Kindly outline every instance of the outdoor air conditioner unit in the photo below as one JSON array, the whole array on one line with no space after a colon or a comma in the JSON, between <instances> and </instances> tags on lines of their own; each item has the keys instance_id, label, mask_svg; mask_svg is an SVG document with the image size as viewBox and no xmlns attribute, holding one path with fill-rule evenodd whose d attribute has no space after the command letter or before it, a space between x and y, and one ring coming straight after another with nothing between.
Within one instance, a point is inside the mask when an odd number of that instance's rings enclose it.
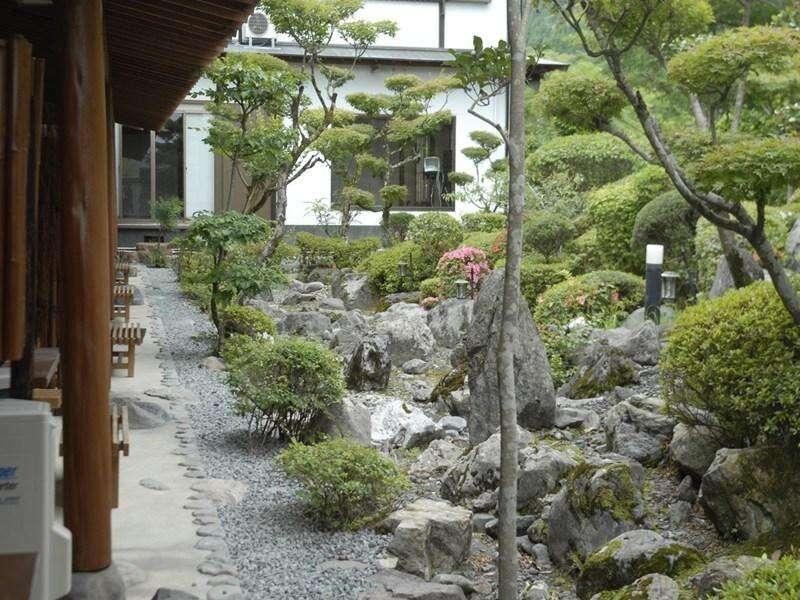
<instances>
[{"instance_id":1,"label":"outdoor air conditioner unit","mask_svg":"<svg viewBox=\"0 0 800 600\"><path fill-rule=\"evenodd\" d=\"M2 597L30 600L55 600L69 593L71 585L71 533L55 521L55 460L56 454L55 425L48 403L17 400L0 400L0 579L3 587L0 591Z\"/></svg>"},{"instance_id":2,"label":"outdoor air conditioner unit","mask_svg":"<svg viewBox=\"0 0 800 600\"><path fill-rule=\"evenodd\" d=\"M241 42L247 45L253 46L272 47L276 46L275 33L269 22L266 14L262 11L255 11L242 26L242 37Z\"/></svg>"}]
</instances>

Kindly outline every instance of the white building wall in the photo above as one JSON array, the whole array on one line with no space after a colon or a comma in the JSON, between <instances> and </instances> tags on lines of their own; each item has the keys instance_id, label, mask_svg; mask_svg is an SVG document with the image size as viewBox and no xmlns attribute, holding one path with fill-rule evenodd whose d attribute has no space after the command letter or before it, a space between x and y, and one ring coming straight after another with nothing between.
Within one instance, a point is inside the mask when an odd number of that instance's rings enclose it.
<instances>
[{"instance_id":1,"label":"white building wall","mask_svg":"<svg viewBox=\"0 0 800 600\"><path fill-rule=\"evenodd\" d=\"M291 184L288 190L287 225L317 225L311 210L312 205L317 199L330 203L331 181L331 173L328 165L317 165ZM469 137L470 132L477 130L493 131L489 125L468 113L471 102L463 92L455 91L441 98L433 107L443 106L452 112L455 119L455 170L473 173L473 164L461 154L461 150L473 144ZM386 77L398 73L412 72L426 79L435 77L443 73L443 69L419 68L404 66L386 66L377 68L372 66L362 66L357 68L356 78L345 86L339 95L342 99L349 93L357 91L381 92L384 88L383 83ZM503 125L506 123L506 100L501 96L489 107L482 110L482 114ZM381 217L380 212L363 212L353 221L353 225L379 225ZM463 203L456 203L454 216L476 211L476 207ZM495 152L495 158L503 158L503 148ZM410 209L406 212L425 212Z\"/></svg>"},{"instance_id":2,"label":"white building wall","mask_svg":"<svg viewBox=\"0 0 800 600\"><path fill-rule=\"evenodd\" d=\"M473 45L473 36L480 36L486 46L495 45L501 40L506 39L507 33L506 0L447 0L446 4L445 33L445 47L451 49L471 49Z\"/></svg>"}]
</instances>

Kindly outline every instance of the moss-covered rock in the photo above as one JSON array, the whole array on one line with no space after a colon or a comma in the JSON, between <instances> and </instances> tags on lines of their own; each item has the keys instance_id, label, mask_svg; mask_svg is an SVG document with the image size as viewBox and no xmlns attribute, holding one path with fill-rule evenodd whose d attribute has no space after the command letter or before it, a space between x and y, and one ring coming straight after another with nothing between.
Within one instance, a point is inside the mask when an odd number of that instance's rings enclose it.
<instances>
[{"instance_id":1,"label":"moss-covered rock","mask_svg":"<svg viewBox=\"0 0 800 600\"><path fill-rule=\"evenodd\" d=\"M567 565L572 561L580 562L597 549L624 532L634 529L644 520L645 512L641 490L644 474L643 468L638 463L606 461L600 464L582 463L575 467L566 478L564 485L553 501L548 518L547 542L553 559L558 565Z\"/></svg>"},{"instance_id":2,"label":"moss-covered rock","mask_svg":"<svg viewBox=\"0 0 800 600\"><path fill-rule=\"evenodd\" d=\"M638 380L638 369L636 364L624 355L622 351L607 344L601 343L595 346L583 364L566 385L564 393L567 397L576 399L597 397L620 386L624 387Z\"/></svg>"},{"instance_id":3,"label":"moss-covered rock","mask_svg":"<svg viewBox=\"0 0 800 600\"><path fill-rule=\"evenodd\" d=\"M702 562L702 557L694 548L665 539L655 532L647 530L633 530L616 537L589 557L584 564L577 582L577 592L580 599L588 599L598 592L622 588L649 574L675 575Z\"/></svg>"},{"instance_id":4,"label":"moss-covered rock","mask_svg":"<svg viewBox=\"0 0 800 600\"><path fill-rule=\"evenodd\" d=\"M591 600L678 600L680 592L678 584L670 578L666 576L658 574L650 574L636 580L634 583L623 588L601 592L593 596Z\"/></svg>"}]
</instances>

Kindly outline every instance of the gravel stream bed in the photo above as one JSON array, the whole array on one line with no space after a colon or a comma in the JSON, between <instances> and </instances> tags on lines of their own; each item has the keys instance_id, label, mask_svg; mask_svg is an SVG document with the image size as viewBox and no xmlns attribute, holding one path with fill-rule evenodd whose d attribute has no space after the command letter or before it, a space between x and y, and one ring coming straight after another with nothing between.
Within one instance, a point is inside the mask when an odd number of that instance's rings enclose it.
<instances>
[{"instance_id":1,"label":"gravel stream bed","mask_svg":"<svg viewBox=\"0 0 800 600\"><path fill-rule=\"evenodd\" d=\"M385 548L388 538L366 531L350 533L320 531L304 514L304 506L296 500L297 486L287 478L274 462L280 446L252 445L248 437L246 421L232 413L231 408L234 398L225 381L225 375L212 372L200 367L201 361L212 353L213 326L207 317L181 297L173 272L167 269L149 269L142 267L140 271L146 284L148 296L156 315L162 319L166 333L163 348L171 354L181 381L199 400L189 411L198 446L208 478L237 479L249 485L249 491L242 502L219 510L232 560L237 564L243 588L251 600L354 599L367 587L367 580L375 571L375 561Z\"/></svg>"}]
</instances>

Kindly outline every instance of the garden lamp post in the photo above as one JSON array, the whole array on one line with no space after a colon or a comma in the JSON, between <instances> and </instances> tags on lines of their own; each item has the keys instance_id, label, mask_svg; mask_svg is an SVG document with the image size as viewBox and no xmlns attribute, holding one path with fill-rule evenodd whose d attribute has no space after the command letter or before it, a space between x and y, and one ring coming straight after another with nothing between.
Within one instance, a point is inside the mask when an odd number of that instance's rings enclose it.
<instances>
[{"instance_id":1,"label":"garden lamp post","mask_svg":"<svg viewBox=\"0 0 800 600\"><path fill-rule=\"evenodd\" d=\"M662 299L667 303L671 304L676 301L677 293L677 281L679 278L679 274L672 271L667 271L662 274Z\"/></svg>"},{"instance_id":2,"label":"garden lamp post","mask_svg":"<svg viewBox=\"0 0 800 600\"><path fill-rule=\"evenodd\" d=\"M646 285L645 294L645 318L652 320L655 324L660 324L660 317L662 297L662 276L664 249L664 245L647 245L646 252L646 272L645 281Z\"/></svg>"},{"instance_id":3,"label":"garden lamp post","mask_svg":"<svg viewBox=\"0 0 800 600\"><path fill-rule=\"evenodd\" d=\"M398 276L400 281L400 285L401 289L404 289L405 282L408 270L408 263L404 262L398 262L397 266Z\"/></svg>"},{"instance_id":4,"label":"garden lamp post","mask_svg":"<svg viewBox=\"0 0 800 600\"><path fill-rule=\"evenodd\" d=\"M463 279L455 281L456 289L457 299L462 300L467 299L469 282Z\"/></svg>"}]
</instances>

